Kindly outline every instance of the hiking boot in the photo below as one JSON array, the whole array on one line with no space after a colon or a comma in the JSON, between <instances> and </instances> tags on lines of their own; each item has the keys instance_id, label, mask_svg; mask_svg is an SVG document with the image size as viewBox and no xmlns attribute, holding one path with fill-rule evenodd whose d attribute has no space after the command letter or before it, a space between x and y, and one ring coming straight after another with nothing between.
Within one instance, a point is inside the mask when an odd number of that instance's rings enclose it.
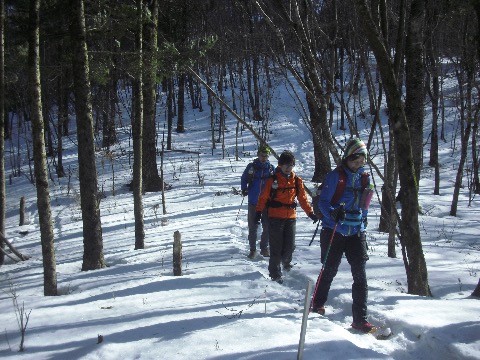
<instances>
[{"instance_id":1,"label":"hiking boot","mask_svg":"<svg viewBox=\"0 0 480 360\"><path fill-rule=\"evenodd\" d=\"M359 322L355 323L355 322L351 324L351 327L360 331L364 333L370 333L376 331L376 327L373 325L365 321L366 322Z\"/></svg>"},{"instance_id":2,"label":"hiking boot","mask_svg":"<svg viewBox=\"0 0 480 360\"><path fill-rule=\"evenodd\" d=\"M263 257L270 257L269 249L267 248L263 249L262 249L260 253Z\"/></svg>"},{"instance_id":3,"label":"hiking boot","mask_svg":"<svg viewBox=\"0 0 480 360\"><path fill-rule=\"evenodd\" d=\"M277 282L279 284L283 284L283 280L282 276L278 275L279 276L271 276L271 280Z\"/></svg>"},{"instance_id":4,"label":"hiking boot","mask_svg":"<svg viewBox=\"0 0 480 360\"><path fill-rule=\"evenodd\" d=\"M250 250L250 253L246 256L250 259L254 259L256 255L256 250Z\"/></svg>"},{"instance_id":5,"label":"hiking boot","mask_svg":"<svg viewBox=\"0 0 480 360\"><path fill-rule=\"evenodd\" d=\"M290 271L293 267L294 266L290 263L287 263L283 264L283 267L285 271Z\"/></svg>"},{"instance_id":6,"label":"hiking boot","mask_svg":"<svg viewBox=\"0 0 480 360\"><path fill-rule=\"evenodd\" d=\"M323 306L313 306L311 312L312 313L316 313L323 316L325 313L325 307Z\"/></svg>"}]
</instances>

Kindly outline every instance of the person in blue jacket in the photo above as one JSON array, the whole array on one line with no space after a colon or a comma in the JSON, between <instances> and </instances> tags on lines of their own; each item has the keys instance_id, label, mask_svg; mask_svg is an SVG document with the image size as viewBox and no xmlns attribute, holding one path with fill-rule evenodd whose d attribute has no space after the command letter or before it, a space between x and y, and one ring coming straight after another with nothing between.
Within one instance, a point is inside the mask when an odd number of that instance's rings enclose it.
<instances>
[{"instance_id":1,"label":"person in blue jacket","mask_svg":"<svg viewBox=\"0 0 480 360\"><path fill-rule=\"evenodd\" d=\"M366 237L365 233L367 224L368 209L363 208L360 203L364 187L362 187L362 176L368 153L364 142L356 138L352 138L347 142L341 164L346 176L346 185L342 195L336 203L331 202L340 178L339 168L327 173L324 181L318 204L319 209L323 215L320 239L321 251L321 260L324 267L319 277L311 310L324 316L326 303L331 284L337 272L344 253L350 266L353 279L352 290L352 310L353 320L352 327L364 332L374 331L375 327L367 321L367 307L368 287L365 266L368 259ZM368 188L371 179L368 179Z\"/></svg>"},{"instance_id":2,"label":"person in blue jacket","mask_svg":"<svg viewBox=\"0 0 480 360\"><path fill-rule=\"evenodd\" d=\"M258 157L248 164L241 176L241 188L243 197L248 195L248 238L250 249L248 256L251 259L255 258L256 254L257 233L258 225L256 218L256 207L259 196L265 185L266 180L273 175L274 167L269 161L270 149L268 146L264 145L259 147L257 154ZM262 232L260 242L260 254L265 257L269 257L269 247L268 240L269 238L267 209L264 209L265 213L261 220L262 228Z\"/></svg>"}]
</instances>

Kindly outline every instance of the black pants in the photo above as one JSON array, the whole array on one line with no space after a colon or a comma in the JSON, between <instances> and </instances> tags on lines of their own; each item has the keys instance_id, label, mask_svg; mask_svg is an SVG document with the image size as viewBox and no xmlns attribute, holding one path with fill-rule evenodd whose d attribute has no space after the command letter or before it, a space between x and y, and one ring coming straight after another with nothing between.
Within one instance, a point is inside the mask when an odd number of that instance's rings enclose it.
<instances>
[{"instance_id":1,"label":"black pants","mask_svg":"<svg viewBox=\"0 0 480 360\"><path fill-rule=\"evenodd\" d=\"M296 222L295 218L284 219L276 218L269 218L269 236L270 254L268 270L271 277L276 279L282 275L281 264L288 264L292 261L293 253L295 249L295 242Z\"/></svg>"},{"instance_id":2,"label":"black pants","mask_svg":"<svg viewBox=\"0 0 480 360\"><path fill-rule=\"evenodd\" d=\"M256 205L248 203L248 230L249 228L248 237L249 245L251 250L256 250L257 236L257 231L259 224L255 221L256 215ZM268 223L268 210L266 207L262 213L261 225L262 223L262 230L260 244L260 249L263 250L268 249L269 226Z\"/></svg>"},{"instance_id":3,"label":"black pants","mask_svg":"<svg viewBox=\"0 0 480 360\"><path fill-rule=\"evenodd\" d=\"M365 233L357 234L350 236L344 236L338 233L335 233L329 250L330 241L332 237L333 230L328 228L323 228L320 235L321 249L321 260L324 265L324 269L322 273L313 304L314 307L322 306L326 303L331 285L340 265L344 253L350 266L353 279L352 290L352 308L353 322L365 322L367 318L367 309L368 287L365 269L366 262L369 258L367 252L367 247Z\"/></svg>"}]
</instances>

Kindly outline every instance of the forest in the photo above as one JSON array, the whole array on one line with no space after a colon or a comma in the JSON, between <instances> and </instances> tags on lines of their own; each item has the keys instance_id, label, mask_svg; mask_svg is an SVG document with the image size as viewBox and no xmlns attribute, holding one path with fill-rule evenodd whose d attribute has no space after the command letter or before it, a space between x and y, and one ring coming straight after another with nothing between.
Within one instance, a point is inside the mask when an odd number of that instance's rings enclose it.
<instances>
[{"instance_id":1,"label":"forest","mask_svg":"<svg viewBox=\"0 0 480 360\"><path fill-rule=\"evenodd\" d=\"M5 184L10 177L27 176L36 187L44 271L44 296L57 295L53 229L49 193L49 179L69 177L69 171L63 165L62 141L69 136L69 122L76 122L80 190L84 245L82 271L105 268L98 196L99 185L95 158L99 152L113 156L118 133L128 128L133 159L131 189L133 193L135 222L135 249L143 249L145 240L143 197L146 192L163 192L169 188L158 165L161 152L172 150L172 134L185 132L184 111L187 102L200 111L210 111L211 150L221 147L226 114L237 119L239 138L244 130L252 133L259 143L268 143L273 79L281 78L289 89L311 134L315 169L311 180L319 183L341 158L341 145L333 134L333 129L340 129L352 136L358 136L357 120L371 118L368 145L382 149L383 164L381 168L368 161L384 185L378 190L381 201L380 230L389 234L389 256L395 257L395 241L399 241L408 281L408 294L430 296L419 221L418 181L427 163L435 178L434 194L439 194L440 183L439 142L447 141L444 131L445 105L454 103L456 108L456 135L461 141L459 161L449 215L456 216L460 193L467 193L470 204L480 192L478 147L477 142L479 114L477 79L480 55L480 0L328 0L324 1L304 0L72 0L67 2L54 0L0 0L0 179L0 233L5 234ZM2 265L11 250L23 261L23 257L2 234L0 260ZM161 114L157 105L161 93L167 98ZM388 123L382 123L382 110L388 113ZM444 88L446 80L456 84L455 88ZM425 120L428 115L432 127L425 130ZM480 282L473 294L480 296ZM12 129L19 129L14 140Z\"/></svg>"}]
</instances>

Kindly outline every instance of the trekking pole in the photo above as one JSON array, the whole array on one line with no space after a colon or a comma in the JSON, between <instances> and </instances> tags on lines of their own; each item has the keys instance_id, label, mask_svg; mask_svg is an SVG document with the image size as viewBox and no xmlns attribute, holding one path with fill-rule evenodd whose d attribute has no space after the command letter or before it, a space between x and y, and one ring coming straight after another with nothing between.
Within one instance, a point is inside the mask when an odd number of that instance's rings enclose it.
<instances>
[{"instance_id":1,"label":"trekking pole","mask_svg":"<svg viewBox=\"0 0 480 360\"><path fill-rule=\"evenodd\" d=\"M320 223L320 221L318 221L317 224L317 226L315 230L312 238L309 244L310 247L313 242L317 233Z\"/></svg>"},{"instance_id":2,"label":"trekking pole","mask_svg":"<svg viewBox=\"0 0 480 360\"><path fill-rule=\"evenodd\" d=\"M319 275L317 279L316 285L313 293L312 298L310 305L309 312L311 311L316 295L319 285L320 282L324 271L325 265L327 261L328 256L333 240L336 230L338 223L336 223L333 230L329 243L325 257Z\"/></svg>"},{"instance_id":3,"label":"trekking pole","mask_svg":"<svg viewBox=\"0 0 480 360\"><path fill-rule=\"evenodd\" d=\"M239 214L245 198L243 195L242 200L242 201L237 214L236 221L238 221Z\"/></svg>"}]
</instances>

